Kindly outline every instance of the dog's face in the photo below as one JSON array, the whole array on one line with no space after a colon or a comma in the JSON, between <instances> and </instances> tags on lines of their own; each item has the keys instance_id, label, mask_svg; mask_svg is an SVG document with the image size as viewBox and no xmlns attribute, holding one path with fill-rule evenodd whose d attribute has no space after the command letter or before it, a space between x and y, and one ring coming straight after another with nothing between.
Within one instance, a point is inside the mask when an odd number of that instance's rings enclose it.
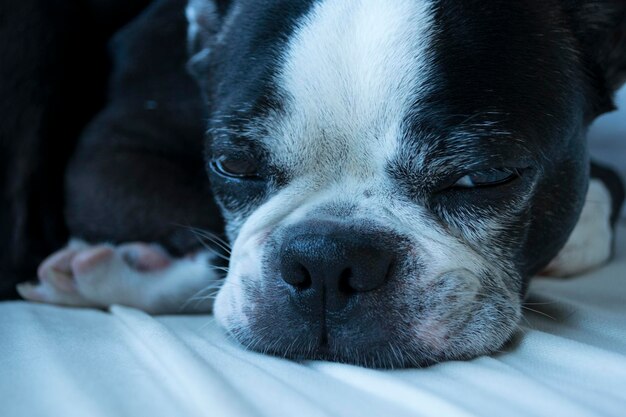
<instances>
[{"instance_id":1,"label":"dog's face","mask_svg":"<svg viewBox=\"0 0 626 417\"><path fill-rule=\"evenodd\" d=\"M232 335L251 348L292 357L321 358L378 366L422 365L447 359L467 358L499 349L515 330L528 277L546 264L562 246L575 223L585 194L588 164L583 135L597 102L591 95L575 34L565 26L566 14L553 2L410 0L343 0L244 2L225 5L193 0L188 8L191 41L196 53L190 62L207 95L211 115L207 160L212 186L227 222L227 233L233 244L229 272L215 302L215 316Z\"/></svg>"}]
</instances>

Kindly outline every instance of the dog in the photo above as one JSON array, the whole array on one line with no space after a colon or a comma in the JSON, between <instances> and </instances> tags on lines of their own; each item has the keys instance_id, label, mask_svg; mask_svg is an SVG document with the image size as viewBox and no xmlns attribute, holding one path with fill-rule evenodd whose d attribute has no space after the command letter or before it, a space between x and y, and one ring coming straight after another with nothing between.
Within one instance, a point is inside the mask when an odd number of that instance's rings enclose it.
<instances>
[{"instance_id":1,"label":"dog","mask_svg":"<svg viewBox=\"0 0 626 417\"><path fill-rule=\"evenodd\" d=\"M520 2L507 0L272 0L262 1L158 0L116 36L112 44L114 66L108 104L84 132L67 171L65 216L73 241L41 263L38 283L21 283L18 290L25 299L56 304L105 308L117 302L155 313L213 311L219 324L240 343L252 349L292 358L323 359L376 367L424 366L441 361L467 359L499 350L516 332L530 278L546 269L557 275L571 275L604 263L611 255L612 230L623 198L623 187L612 172L589 163L585 132L596 116L613 109L612 95L626 80L626 3L608 0L549 0Z\"/></svg>"}]
</instances>

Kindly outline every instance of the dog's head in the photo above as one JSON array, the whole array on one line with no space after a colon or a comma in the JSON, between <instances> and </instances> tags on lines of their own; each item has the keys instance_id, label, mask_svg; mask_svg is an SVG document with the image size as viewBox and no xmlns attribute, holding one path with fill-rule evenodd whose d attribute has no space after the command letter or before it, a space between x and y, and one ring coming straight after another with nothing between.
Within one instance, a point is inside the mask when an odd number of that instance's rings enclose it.
<instances>
[{"instance_id":1,"label":"dog's head","mask_svg":"<svg viewBox=\"0 0 626 417\"><path fill-rule=\"evenodd\" d=\"M232 335L251 348L293 357L322 358L378 366L421 365L441 360L466 358L498 349L515 332L528 277L543 267L563 245L579 216L589 173L583 133L593 117L610 107L610 96L625 76L624 32L624 8L617 1L569 0L514 1L506 0L292 0L216 2L192 0L187 10L190 21L191 68L206 94L210 116L206 161L216 197L222 208L233 247L229 272L215 303L216 318Z\"/></svg>"}]
</instances>

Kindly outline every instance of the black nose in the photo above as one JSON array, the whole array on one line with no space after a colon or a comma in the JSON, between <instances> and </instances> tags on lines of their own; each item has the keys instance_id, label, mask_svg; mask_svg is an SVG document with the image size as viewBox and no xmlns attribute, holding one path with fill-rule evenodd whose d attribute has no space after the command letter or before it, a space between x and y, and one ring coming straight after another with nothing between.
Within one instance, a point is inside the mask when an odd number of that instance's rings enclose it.
<instances>
[{"instance_id":1,"label":"black nose","mask_svg":"<svg viewBox=\"0 0 626 417\"><path fill-rule=\"evenodd\" d=\"M297 226L288 231L288 237L284 240L280 254L280 270L283 280L293 288L295 297L309 309L321 308L331 311L341 310L355 294L375 290L385 284L395 257L392 249L393 243L379 233L369 230L362 230L335 222L310 221Z\"/></svg>"}]
</instances>

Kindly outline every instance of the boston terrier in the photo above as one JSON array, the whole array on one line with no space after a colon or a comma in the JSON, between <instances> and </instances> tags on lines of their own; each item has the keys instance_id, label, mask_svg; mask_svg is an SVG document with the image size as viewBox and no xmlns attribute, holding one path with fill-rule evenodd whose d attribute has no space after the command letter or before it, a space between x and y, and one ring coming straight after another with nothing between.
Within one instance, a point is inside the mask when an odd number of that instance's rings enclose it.
<instances>
[{"instance_id":1,"label":"boston terrier","mask_svg":"<svg viewBox=\"0 0 626 417\"><path fill-rule=\"evenodd\" d=\"M324 359L377 367L421 366L447 360L467 359L499 350L517 330L530 277L542 272L566 276L603 264L611 255L612 233L624 192L612 171L590 164L585 134L595 117L613 109L612 94L626 81L626 3L620 0L273 0L258 1L158 0L114 37L112 44L114 66L107 105L85 130L67 171L65 215L73 240L49 258L39 267L39 282L20 284L19 292L25 299L64 305L102 307L120 303L155 313L211 310L227 333L249 348L292 358Z\"/></svg>"}]
</instances>

